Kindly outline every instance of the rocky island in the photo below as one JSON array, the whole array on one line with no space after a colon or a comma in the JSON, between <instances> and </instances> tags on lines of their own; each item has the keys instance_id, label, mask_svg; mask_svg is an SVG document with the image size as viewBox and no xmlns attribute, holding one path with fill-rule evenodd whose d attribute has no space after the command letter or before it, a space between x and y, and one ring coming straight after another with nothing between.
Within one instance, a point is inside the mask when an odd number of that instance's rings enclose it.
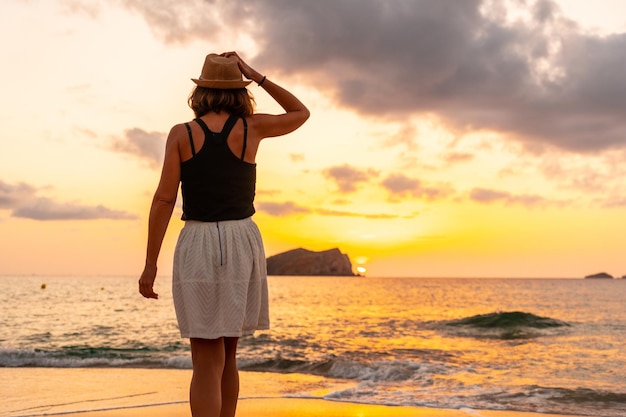
<instances>
[{"instance_id":1,"label":"rocky island","mask_svg":"<svg viewBox=\"0 0 626 417\"><path fill-rule=\"evenodd\" d=\"M267 258L267 271L268 275L318 276L355 276L352 269L352 265L347 255L343 253L337 248L317 252L299 248L271 256Z\"/></svg>"},{"instance_id":2,"label":"rocky island","mask_svg":"<svg viewBox=\"0 0 626 417\"><path fill-rule=\"evenodd\" d=\"M585 276L585 279L613 279L615 278L611 275L607 273L603 272L595 274Z\"/></svg>"}]
</instances>

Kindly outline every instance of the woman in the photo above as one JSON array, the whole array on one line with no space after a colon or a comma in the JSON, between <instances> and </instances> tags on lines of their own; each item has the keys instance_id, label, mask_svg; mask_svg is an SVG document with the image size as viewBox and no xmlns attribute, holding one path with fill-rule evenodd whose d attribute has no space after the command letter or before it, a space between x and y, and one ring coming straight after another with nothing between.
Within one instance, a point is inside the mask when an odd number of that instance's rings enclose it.
<instances>
[{"instance_id":1,"label":"woman","mask_svg":"<svg viewBox=\"0 0 626 417\"><path fill-rule=\"evenodd\" d=\"M157 268L157 258L176 200L179 184L182 184L184 226L180 233L174 257L173 290L174 303L181 336L190 339L193 369L190 391L190 404L193 417L231 417L235 415L239 389L239 378L236 360L238 337L269 328L265 255L259 231L252 220L256 173L255 158L261 139L288 134L301 126L309 116L309 111L295 96L249 66L234 51L219 55L211 54L207 56L199 79L191 79L197 84L187 101L197 117L194 121L173 126L168 136L162 173L150 211L146 263L139 282L140 293L147 298L159 298L153 289ZM253 114L253 99L245 87L254 80L285 110L281 115ZM242 80L242 73L249 81Z\"/></svg>"}]
</instances>

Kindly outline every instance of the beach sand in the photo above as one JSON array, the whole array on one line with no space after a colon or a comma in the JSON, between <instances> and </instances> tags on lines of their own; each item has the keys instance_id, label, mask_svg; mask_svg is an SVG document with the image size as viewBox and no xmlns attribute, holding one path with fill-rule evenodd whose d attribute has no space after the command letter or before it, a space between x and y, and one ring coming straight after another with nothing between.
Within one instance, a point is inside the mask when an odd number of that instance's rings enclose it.
<instances>
[{"instance_id":1,"label":"beach sand","mask_svg":"<svg viewBox=\"0 0 626 417\"><path fill-rule=\"evenodd\" d=\"M79 417L189 417L190 413L187 401L189 379L192 373L188 370L92 368L67 369L59 368L0 368L0 384L3 401L0 410L0 417L68 415ZM331 380L309 375L241 372L241 390L237 416L242 417L424 417L549 417L557 415L506 411L464 409L442 409L419 407L372 405L323 400L324 394L354 386L355 381ZM308 398L289 398L296 396Z\"/></svg>"}]
</instances>

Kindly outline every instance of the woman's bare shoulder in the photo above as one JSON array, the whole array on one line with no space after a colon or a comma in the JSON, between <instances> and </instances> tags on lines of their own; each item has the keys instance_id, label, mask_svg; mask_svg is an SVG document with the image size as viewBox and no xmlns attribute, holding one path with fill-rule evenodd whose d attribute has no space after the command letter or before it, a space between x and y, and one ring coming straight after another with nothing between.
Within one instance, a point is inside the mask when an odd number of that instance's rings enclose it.
<instances>
[{"instance_id":1,"label":"woman's bare shoulder","mask_svg":"<svg viewBox=\"0 0 626 417\"><path fill-rule=\"evenodd\" d=\"M184 122L173 125L170 130L170 135L179 135L185 132L186 132L189 122Z\"/></svg>"},{"instance_id":2,"label":"woman's bare shoulder","mask_svg":"<svg viewBox=\"0 0 626 417\"><path fill-rule=\"evenodd\" d=\"M184 123L179 123L172 126L169 133L167 137L168 142L172 141L176 142L187 137L188 135L187 130L188 122L182 122Z\"/></svg>"},{"instance_id":3,"label":"woman's bare shoulder","mask_svg":"<svg viewBox=\"0 0 626 417\"><path fill-rule=\"evenodd\" d=\"M165 145L167 153L173 151L179 152L184 149L188 141L188 135L186 125L185 127L186 122L182 122L184 123L179 123L172 126L167 136Z\"/></svg>"}]
</instances>

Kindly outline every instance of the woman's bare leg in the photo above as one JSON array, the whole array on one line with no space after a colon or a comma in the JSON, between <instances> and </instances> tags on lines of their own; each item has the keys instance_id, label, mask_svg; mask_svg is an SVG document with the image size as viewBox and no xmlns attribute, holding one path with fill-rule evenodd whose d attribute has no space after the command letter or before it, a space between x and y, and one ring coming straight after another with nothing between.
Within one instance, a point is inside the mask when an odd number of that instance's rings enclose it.
<instances>
[{"instance_id":1,"label":"woman's bare leg","mask_svg":"<svg viewBox=\"0 0 626 417\"><path fill-rule=\"evenodd\" d=\"M221 388L225 362L225 346L223 338L215 339L204 339L190 338L191 345L193 369L193 374L190 389L190 402L191 412L193 417L219 417L222 407L222 388Z\"/></svg>"},{"instance_id":2,"label":"woman's bare leg","mask_svg":"<svg viewBox=\"0 0 626 417\"><path fill-rule=\"evenodd\" d=\"M222 407L220 417L234 417L236 410L239 392L239 375L237 366L236 355L238 338L234 337L224 337L225 357L225 363L221 381L222 395Z\"/></svg>"}]
</instances>

